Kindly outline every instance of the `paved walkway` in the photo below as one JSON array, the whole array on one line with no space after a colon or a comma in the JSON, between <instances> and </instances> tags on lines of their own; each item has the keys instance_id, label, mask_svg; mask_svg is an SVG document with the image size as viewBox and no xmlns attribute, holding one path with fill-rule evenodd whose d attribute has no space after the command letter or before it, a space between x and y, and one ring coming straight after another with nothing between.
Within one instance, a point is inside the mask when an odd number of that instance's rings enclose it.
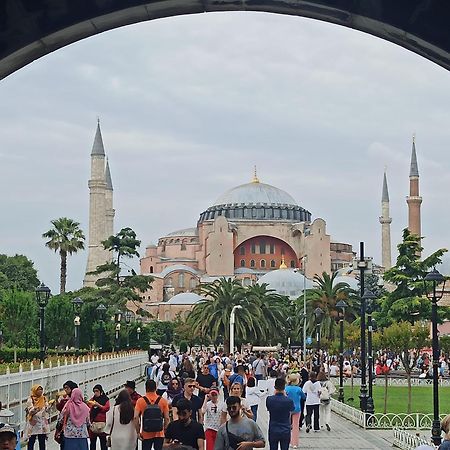
<instances>
[{"instance_id":1,"label":"paved walkway","mask_svg":"<svg viewBox=\"0 0 450 450\"><path fill-rule=\"evenodd\" d=\"M347 450L352 449L369 450L392 450L393 432L388 430L364 430L351 422L333 413L332 414L331 431L322 430L318 433L312 432L306 434L304 426L300 432L299 449L318 449ZM267 437L268 414L265 408L262 406L258 412L258 424ZM53 432L49 437L47 450L57 450L60 448L53 439ZM145 391L143 382L137 386L137 391L142 394ZM97 448L100 448L99 443L97 443ZM38 448L36 443L35 448Z\"/></svg>"}]
</instances>

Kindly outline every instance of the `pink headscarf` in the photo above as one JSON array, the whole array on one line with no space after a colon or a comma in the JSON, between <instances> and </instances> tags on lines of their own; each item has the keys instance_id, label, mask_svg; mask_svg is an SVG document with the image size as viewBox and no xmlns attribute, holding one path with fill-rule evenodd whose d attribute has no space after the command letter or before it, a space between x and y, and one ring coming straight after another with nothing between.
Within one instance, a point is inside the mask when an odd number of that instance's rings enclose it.
<instances>
[{"instance_id":1,"label":"pink headscarf","mask_svg":"<svg viewBox=\"0 0 450 450\"><path fill-rule=\"evenodd\" d=\"M71 395L69 399L63 409L63 412L69 416L72 422L75 426L79 427L86 422L87 418L89 417L90 409L84 402L82 392L80 388L76 388L72 390Z\"/></svg>"}]
</instances>

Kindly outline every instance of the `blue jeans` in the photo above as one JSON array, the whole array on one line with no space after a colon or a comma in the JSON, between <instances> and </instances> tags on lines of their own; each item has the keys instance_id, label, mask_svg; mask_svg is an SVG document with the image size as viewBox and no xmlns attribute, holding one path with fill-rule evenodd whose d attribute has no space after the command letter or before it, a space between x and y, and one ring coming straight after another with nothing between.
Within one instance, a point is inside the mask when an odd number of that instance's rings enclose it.
<instances>
[{"instance_id":1,"label":"blue jeans","mask_svg":"<svg viewBox=\"0 0 450 450\"><path fill-rule=\"evenodd\" d=\"M289 431L288 433L284 432L283 433L271 431L269 430L268 436L269 440L269 446L270 450L278 450L279 445L281 450L288 450L289 448L291 434Z\"/></svg>"},{"instance_id":2,"label":"blue jeans","mask_svg":"<svg viewBox=\"0 0 450 450\"><path fill-rule=\"evenodd\" d=\"M250 407L253 414L253 420L256 422L257 421L257 417L258 405L254 405Z\"/></svg>"},{"instance_id":3,"label":"blue jeans","mask_svg":"<svg viewBox=\"0 0 450 450\"><path fill-rule=\"evenodd\" d=\"M87 438L65 438L65 450L88 450L88 445Z\"/></svg>"},{"instance_id":4,"label":"blue jeans","mask_svg":"<svg viewBox=\"0 0 450 450\"><path fill-rule=\"evenodd\" d=\"M263 379L263 375L261 374L255 374L255 378L258 382L259 381Z\"/></svg>"}]
</instances>

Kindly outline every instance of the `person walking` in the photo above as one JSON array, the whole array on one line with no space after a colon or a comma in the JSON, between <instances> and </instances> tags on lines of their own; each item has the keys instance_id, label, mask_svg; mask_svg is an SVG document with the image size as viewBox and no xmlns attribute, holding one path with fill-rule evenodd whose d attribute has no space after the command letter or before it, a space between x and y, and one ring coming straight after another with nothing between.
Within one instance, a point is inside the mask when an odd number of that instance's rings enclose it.
<instances>
[{"instance_id":1,"label":"person walking","mask_svg":"<svg viewBox=\"0 0 450 450\"><path fill-rule=\"evenodd\" d=\"M292 374L288 375L287 382L288 380L288 386L286 386L286 395L293 401L294 405L294 409L291 415L291 420L292 426L290 444L294 449L298 448L299 442L299 425L300 417L302 413L303 409L303 403L306 397L302 389L299 385L300 381L300 376L297 372Z\"/></svg>"},{"instance_id":2,"label":"person walking","mask_svg":"<svg viewBox=\"0 0 450 450\"><path fill-rule=\"evenodd\" d=\"M26 408L26 417L25 438L28 438L27 450L33 450L36 439L39 441L39 450L46 450L46 444L47 436L50 432L49 419L48 409L49 411L49 404L46 398L43 394L43 387L37 384L32 386L30 395L27 401Z\"/></svg>"},{"instance_id":3,"label":"person walking","mask_svg":"<svg viewBox=\"0 0 450 450\"><path fill-rule=\"evenodd\" d=\"M312 420L312 415L314 414L314 432L320 432L319 419L320 397L320 392L321 386L319 381L317 381L317 377L316 372L312 371L309 374L309 380L305 382L303 387L303 391L306 395L306 400L305 402L307 414L306 415L306 431L308 434L311 428Z\"/></svg>"},{"instance_id":4,"label":"person walking","mask_svg":"<svg viewBox=\"0 0 450 450\"><path fill-rule=\"evenodd\" d=\"M178 419L170 423L166 430L164 447L169 448L173 445L179 445L179 444L192 447L197 450L203 450L205 437L203 425L197 422L192 419L192 403L186 399L180 399L177 406L178 414Z\"/></svg>"},{"instance_id":5,"label":"person walking","mask_svg":"<svg viewBox=\"0 0 450 450\"><path fill-rule=\"evenodd\" d=\"M317 379L320 383L321 386L320 391L320 400L319 417L320 427L322 428L325 426L328 431L332 430L330 426L331 416L331 397L336 391L334 384L329 380L325 372L322 371L318 373Z\"/></svg>"},{"instance_id":6,"label":"person walking","mask_svg":"<svg viewBox=\"0 0 450 450\"><path fill-rule=\"evenodd\" d=\"M127 389L122 389L116 398L113 408L109 410L106 416L106 422L105 433L109 434L109 442L111 450L129 450L136 447L138 435L134 421L134 405Z\"/></svg>"},{"instance_id":7,"label":"person walking","mask_svg":"<svg viewBox=\"0 0 450 450\"><path fill-rule=\"evenodd\" d=\"M88 430L90 423L89 417L90 415L90 409L84 402L82 391L78 388L74 388L69 399L62 410L65 450L88 450L88 444L87 439L89 435Z\"/></svg>"},{"instance_id":8,"label":"person walking","mask_svg":"<svg viewBox=\"0 0 450 450\"><path fill-rule=\"evenodd\" d=\"M241 399L240 404L241 410L241 414L253 420L253 412L248 404L246 399L242 398L242 392L243 386L238 382L236 382L231 385L230 390L230 396L238 397ZM226 403L224 402L221 415L221 424L225 423L227 420L227 416L229 413Z\"/></svg>"},{"instance_id":9,"label":"person walking","mask_svg":"<svg viewBox=\"0 0 450 450\"><path fill-rule=\"evenodd\" d=\"M193 393L197 385L194 379L190 378L186 378L183 392L175 396L172 401L172 409L173 419L176 420L178 419L177 412L178 409L177 404L179 400L185 399L191 401L191 417L193 421L203 422L203 415L201 411L203 404L202 400L198 396Z\"/></svg>"},{"instance_id":10,"label":"person walking","mask_svg":"<svg viewBox=\"0 0 450 450\"><path fill-rule=\"evenodd\" d=\"M136 402L134 416L134 421L137 433L142 440L142 450L151 450L153 446L155 450L162 450L165 435L164 431L167 427L169 423L169 409L168 402L157 393L157 386L155 380L147 380L145 384L146 394Z\"/></svg>"},{"instance_id":11,"label":"person walking","mask_svg":"<svg viewBox=\"0 0 450 450\"><path fill-rule=\"evenodd\" d=\"M257 381L259 381L265 379L267 375L267 362L265 359L265 355L263 354L258 354L257 358L253 361L252 365L253 373Z\"/></svg>"},{"instance_id":12,"label":"person walking","mask_svg":"<svg viewBox=\"0 0 450 450\"><path fill-rule=\"evenodd\" d=\"M89 431L90 445L90 450L96 450L97 438L99 439L101 450L107 450L106 434L104 431L106 424L106 415L110 408L109 400L100 384L98 384L93 387L93 397L88 402L88 406L91 408L90 413L90 419L91 423Z\"/></svg>"},{"instance_id":13,"label":"person walking","mask_svg":"<svg viewBox=\"0 0 450 450\"><path fill-rule=\"evenodd\" d=\"M257 385L256 379L253 377L249 377L247 381L246 396L246 401L251 410L253 414L253 420L257 422L257 416L260 399L264 394L264 392Z\"/></svg>"},{"instance_id":14,"label":"person walking","mask_svg":"<svg viewBox=\"0 0 450 450\"><path fill-rule=\"evenodd\" d=\"M170 370L170 366L167 362L162 365L162 367L158 372L156 379L157 387L157 391L156 391L159 396L162 396L167 390L171 380L176 376L174 372Z\"/></svg>"},{"instance_id":15,"label":"person walking","mask_svg":"<svg viewBox=\"0 0 450 450\"><path fill-rule=\"evenodd\" d=\"M241 398L236 396L230 395L226 401L226 406L230 419L225 423L221 425L217 433L214 450L235 450L239 447L240 450L250 450L254 448L265 448L265 442L264 435L256 422L241 414Z\"/></svg>"},{"instance_id":16,"label":"person walking","mask_svg":"<svg viewBox=\"0 0 450 450\"><path fill-rule=\"evenodd\" d=\"M288 450L291 436L291 414L294 410L294 401L286 395L285 391L286 381L282 378L277 378L275 382L275 394L266 398L266 407L269 413L269 422L268 433L270 450L278 450L279 445L281 450Z\"/></svg>"},{"instance_id":17,"label":"person walking","mask_svg":"<svg viewBox=\"0 0 450 450\"><path fill-rule=\"evenodd\" d=\"M58 398L56 402L56 409L60 412L56 423L54 439L60 444L60 450L64 450L65 448L64 444L63 421L63 416L61 413L65 405L69 399L71 395L72 390L78 387L76 383L70 380L69 380L63 384L63 393Z\"/></svg>"},{"instance_id":18,"label":"person walking","mask_svg":"<svg viewBox=\"0 0 450 450\"><path fill-rule=\"evenodd\" d=\"M125 388L129 394L133 407L135 406L137 401L142 396L135 390L136 388L136 382L131 380L126 382L124 385Z\"/></svg>"},{"instance_id":19,"label":"person walking","mask_svg":"<svg viewBox=\"0 0 450 450\"><path fill-rule=\"evenodd\" d=\"M220 420L221 414L222 406L219 400L219 390L213 389L205 396L205 400L202 408L202 412L204 417L204 425L206 445L206 450L213 450L217 434L217 431L221 424Z\"/></svg>"},{"instance_id":20,"label":"person walking","mask_svg":"<svg viewBox=\"0 0 450 450\"><path fill-rule=\"evenodd\" d=\"M217 388L217 383L218 383L217 379L210 372L210 368L207 364L203 364L202 369L200 374L198 374L196 380L198 384L198 395L202 401L202 405L206 394L213 388Z\"/></svg>"}]
</instances>

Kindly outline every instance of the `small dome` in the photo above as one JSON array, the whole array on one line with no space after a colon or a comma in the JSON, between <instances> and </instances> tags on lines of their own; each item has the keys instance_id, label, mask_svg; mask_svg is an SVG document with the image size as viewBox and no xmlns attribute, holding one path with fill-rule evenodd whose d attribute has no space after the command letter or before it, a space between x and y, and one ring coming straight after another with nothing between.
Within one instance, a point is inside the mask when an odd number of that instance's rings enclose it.
<instances>
[{"instance_id":1,"label":"small dome","mask_svg":"<svg viewBox=\"0 0 450 450\"><path fill-rule=\"evenodd\" d=\"M189 292L185 292L187 293L181 293L177 294L170 299L167 303L167 304L178 305L192 305L206 299L195 293Z\"/></svg>"},{"instance_id":2,"label":"small dome","mask_svg":"<svg viewBox=\"0 0 450 450\"><path fill-rule=\"evenodd\" d=\"M183 229L172 232L166 235L166 237L174 237L174 236L178 237L182 237L186 236L187 237L191 237L198 236L198 232L197 228L185 228L187 229Z\"/></svg>"},{"instance_id":3,"label":"small dome","mask_svg":"<svg viewBox=\"0 0 450 450\"><path fill-rule=\"evenodd\" d=\"M313 283L307 278L306 278L299 272L294 269L280 269L271 271L261 277L257 282L260 286L265 283L268 284L268 289L273 289L278 294L287 296L293 299L299 297L303 292L304 288L309 289L313 288Z\"/></svg>"},{"instance_id":4,"label":"small dome","mask_svg":"<svg viewBox=\"0 0 450 450\"><path fill-rule=\"evenodd\" d=\"M279 204L296 206L297 204L293 197L286 192L276 187L264 183L256 182L251 182L233 188L226 192L218 198L214 205L237 204Z\"/></svg>"},{"instance_id":5,"label":"small dome","mask_svg":"<svg viewBox=\"0 0 450 450\"><path fill-rule=\"evenodd\" d=\"M351 289L356 290L360 289L359 288L359 283L357 279L352 277L343 275L344 276L338 276L334 279L333 284L333 288L336 284L341 283L347 283Z\"/></svg>"}]
</instances>

